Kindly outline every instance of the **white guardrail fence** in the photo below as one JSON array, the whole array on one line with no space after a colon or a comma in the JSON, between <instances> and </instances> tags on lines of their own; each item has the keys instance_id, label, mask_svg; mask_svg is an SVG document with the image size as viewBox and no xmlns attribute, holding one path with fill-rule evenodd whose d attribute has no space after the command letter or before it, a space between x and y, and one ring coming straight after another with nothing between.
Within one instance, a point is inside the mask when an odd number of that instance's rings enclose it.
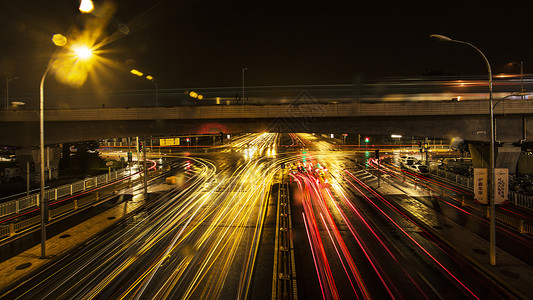
<instances>
[{"instance_id":1,"label":"white guardrail fence","mask_svg":"<svg viewBox=\"0 0 533 300\"><path fill-rule=\"evenodd\" d=\"M126 174L126 169L120 169L112 172L85 179L66 185L51 189L45 190L45 198L49 200L56 200L62 197L70 195L103 185L122 177ZM30 208L39 206L39 202L40 194L36 193L14 200L6 202L0 204L0 218L23 211Z\"/></svg>"}]
</instances>

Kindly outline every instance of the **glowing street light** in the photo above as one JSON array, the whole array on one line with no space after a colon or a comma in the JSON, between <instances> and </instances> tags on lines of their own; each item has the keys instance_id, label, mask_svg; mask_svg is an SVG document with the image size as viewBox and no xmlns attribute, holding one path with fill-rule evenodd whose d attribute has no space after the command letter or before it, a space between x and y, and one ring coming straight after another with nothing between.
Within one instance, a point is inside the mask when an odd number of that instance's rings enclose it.
<instances>
[{"instance_id":1,"label":"glowing street light","mask_svg":"<svg viewBox=\"0 0 533 300\"><path fill-rule=\"evenodd\" d=\"M85 13L91 13L94 9L94 5L92 1L90 0L81 0L79 8L80 12Z\"/></svg>"},{"instance_id":2,"label":"glowing street light","mask_svg":"<svg viewBox=\"0 0 533 300\"><path fill-rule=\"evenodd\" d=\"M84 60L86 60L92 57L92 51L89 47L85 46L73 46L72 49L76 56L81 59Z\"/></svg>"},{"instance_id":3,"label":"glowing street light","mask_svg":"<svg viewBox=\"0 0 533 300\"><path fill-rule=\"evenodd\" d=\"M137 76L142 77L144 74L141 72L135 69L133 69L129 72Z\"/></svg>"},{"instance_id":4,"label":"glowing street light","mask_svg":"<svg viewBox=\"0 0 533 300\"><path fill-rule=\"evenodd\" d=\"M40 112L39 116L40 118L40 204L41 226L41 258L46 258L46 225L45 223L47 218L48 202L45 198L45 191L44 187L45 185L44 178L45 174L44 161L44 83L47 75L54 64L55 60L51 60L48 65L41 79L40 86ZM89 59L93 52L87 47L76 47L72 48L74 55L85 60ZM59 34L53 36L53 43L61 47L67 43L67 39L63 36Z\"/></svg>"},{"instance_id":5,"label":"glowing street light","mask_svg":"<svg viewBox=\"0 0 533 300\"><path fill-rule=\"evenodd\" d=\"M490 264L495 267L496 263L496 246L495 241L496 237L495 220L495 188L496 184L495 171L495 146L494 123L494 113L492 81L492 73L490 63L482 51L473 45L467 42L452 39L446 36L437 34L433 34L429 37L439 41L460 43L474 48L482 57L486 65L488 73L489 95L490 125L490 171L490 187L489 207L490 239L489 248Z\"/></svg>"}]
</instances>

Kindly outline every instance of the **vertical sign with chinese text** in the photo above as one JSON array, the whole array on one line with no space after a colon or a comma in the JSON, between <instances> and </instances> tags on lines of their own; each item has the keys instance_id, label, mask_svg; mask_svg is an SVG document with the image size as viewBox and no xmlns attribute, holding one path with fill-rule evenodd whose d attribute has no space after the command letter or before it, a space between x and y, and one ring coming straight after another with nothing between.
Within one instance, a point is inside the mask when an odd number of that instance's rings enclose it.
<instances>
[{"instance_id":1,"label":"vertical sign with chinese text","mask_svg":"<svg viewBox=\"0 0 533 300\"><path fill-rule=\"evenodd\" d=\"M474 168L474 198L475 202L482 204L488 204L488 170L485 168Z\"/></svg>"},{"instance_id":2,"label":"vertical sign with chinese text","mask_svg":"<svg viewBox=\"0 0 533 300\"><path fill-rule=\"evenodd\" d=\"M495 203L496 205L501 204L508 202L508 188L509 184L508 175L509 173L507 168L495 168L495 176L496 180L495 193Z\"/></svg>"}]
</instances>

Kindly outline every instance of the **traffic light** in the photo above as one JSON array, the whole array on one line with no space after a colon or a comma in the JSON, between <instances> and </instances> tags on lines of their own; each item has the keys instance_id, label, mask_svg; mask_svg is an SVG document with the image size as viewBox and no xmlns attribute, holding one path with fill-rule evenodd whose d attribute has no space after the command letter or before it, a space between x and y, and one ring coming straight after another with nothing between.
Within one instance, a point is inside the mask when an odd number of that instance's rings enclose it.
<instances>
[{"instance_id":1,"label":"traffic light","mask_svg":"<svg viewBox=\"0 0 533 300\"><path fill-rule=\"evenodd\" d=\"M364 143L368 143L370 140L370 138L369 137L365 137L364 141L366 142Z\"/></svg>"},{"instance_id":2,"label":"traffic light","mask_svg":"<svg viewBox=\"0 0 533 300\"><path fill-rule=\"evenodd\" d=\"M139 143L139 150L142 151L143 149L143 143L141 140Z\"/></svg>"}]
</instances>

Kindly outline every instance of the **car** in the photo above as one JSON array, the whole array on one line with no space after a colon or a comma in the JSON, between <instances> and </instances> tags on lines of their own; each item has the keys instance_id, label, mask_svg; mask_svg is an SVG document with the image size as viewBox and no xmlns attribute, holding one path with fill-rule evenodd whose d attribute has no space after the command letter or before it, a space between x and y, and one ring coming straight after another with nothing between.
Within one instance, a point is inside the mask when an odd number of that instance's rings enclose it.
<instances>
[{"instance_id":1,"label":"car","mask_svg":"<svg viewBox=\"0 0 533 300\"><path fill-rule=\"evenodd\" d=\"M428 176L430 173L428 168L426 165L418 164L414 164L408 167L413 172L420 175L424 176Z\"/></svg>"},{"instance_id":2,"label":"car","mask_svg":"<svg viewBox=\"0 0 533 300\"><path fill-rule=\"evenodd\" d=\"M418 160L414 157L410 156L403 156L399 158L399 163L401 167L406 168L407 168L412 165L416 164Z\"/></svg>"}]
</instances>

